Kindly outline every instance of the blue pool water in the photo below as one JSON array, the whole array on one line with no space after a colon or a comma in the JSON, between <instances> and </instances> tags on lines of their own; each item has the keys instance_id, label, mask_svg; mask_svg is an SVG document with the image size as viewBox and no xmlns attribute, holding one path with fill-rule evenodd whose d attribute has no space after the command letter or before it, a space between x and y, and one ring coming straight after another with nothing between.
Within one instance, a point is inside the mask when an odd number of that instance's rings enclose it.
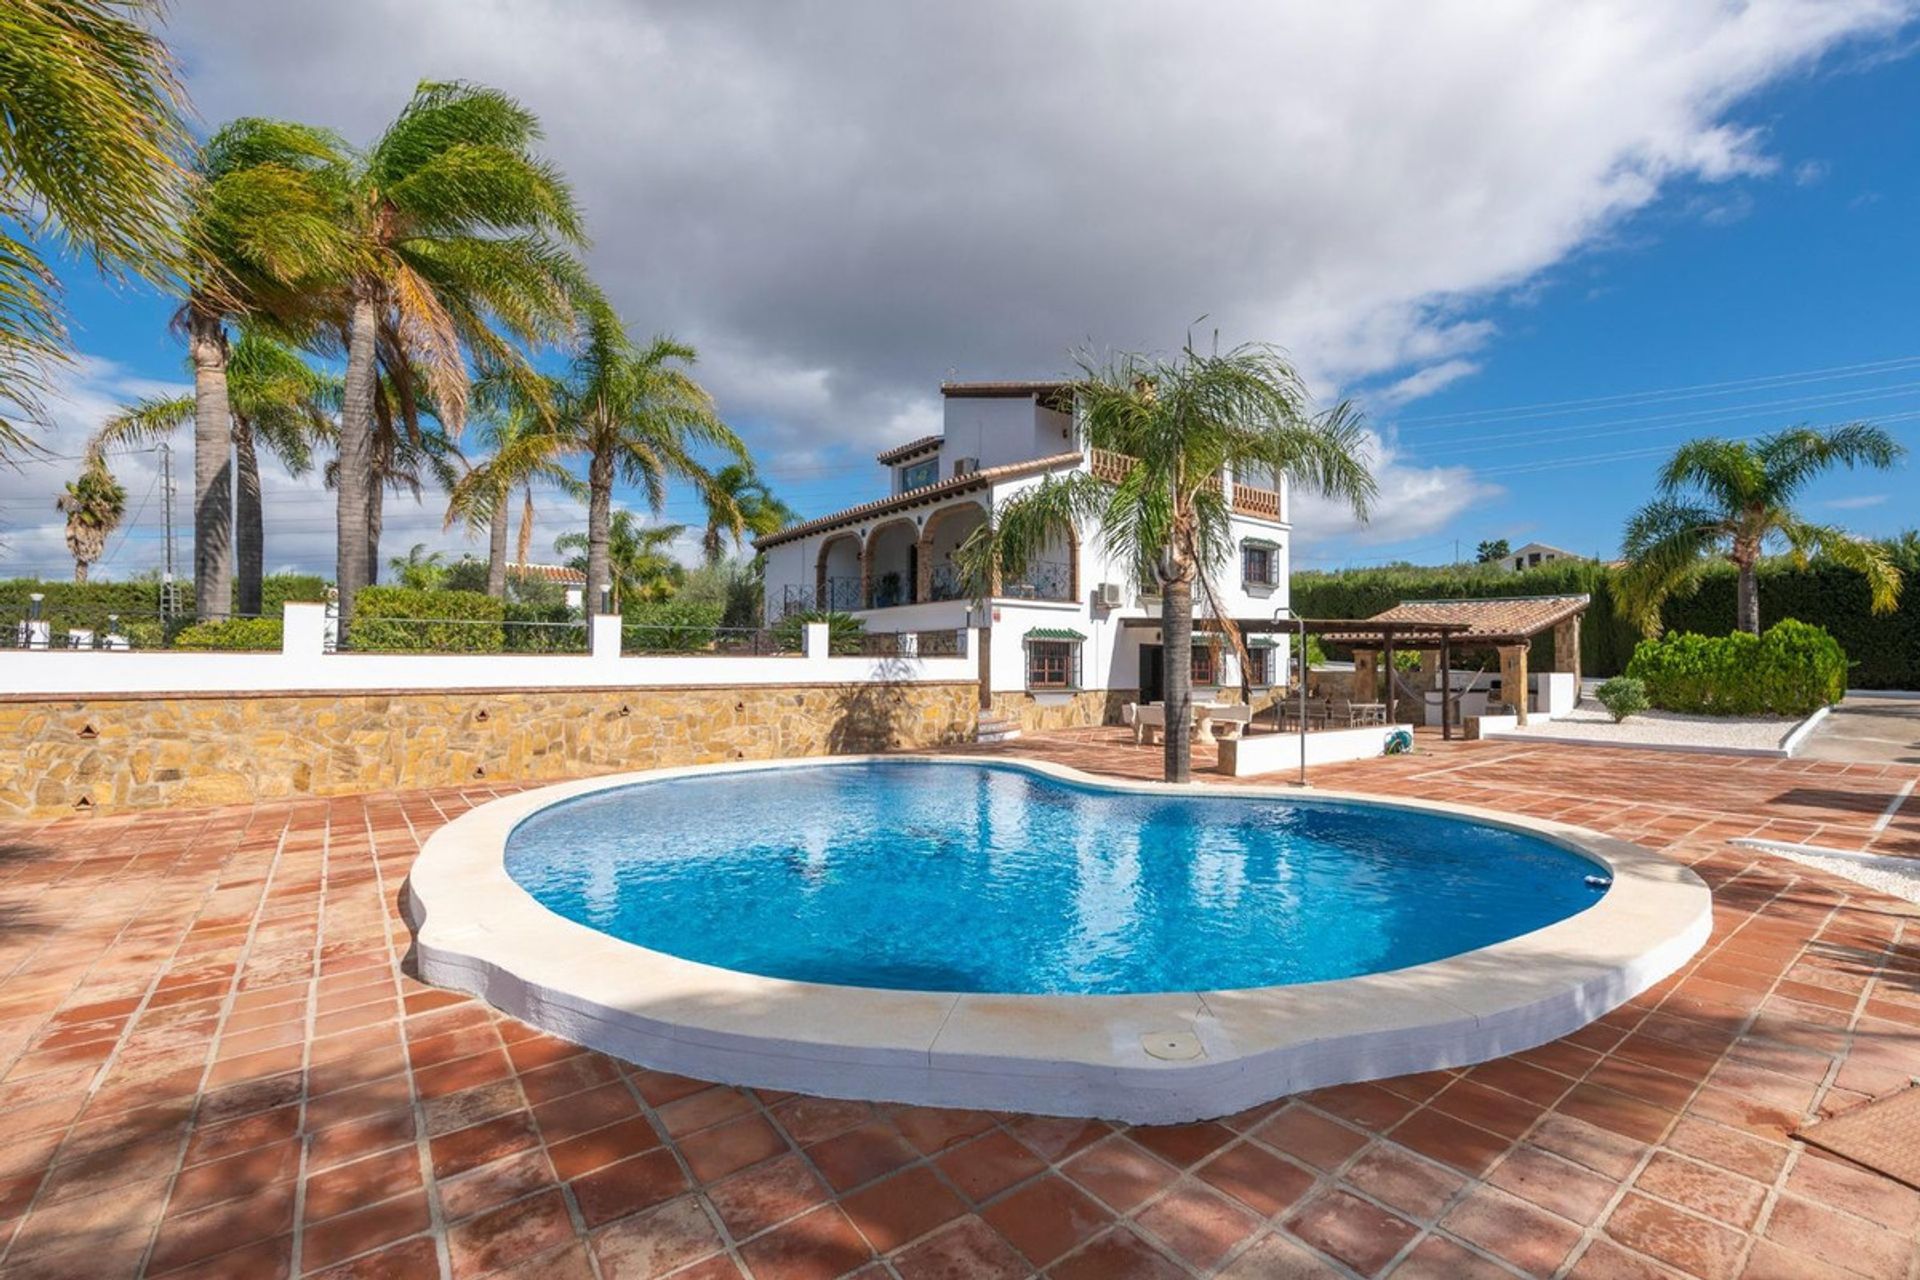
<instances>
[{"instance_id":1,"label":"blue pool water","mask_svg":"<svg viewBox=\"0 0 1920 1280\"><path fill-rule=\"evenodd\" d=\"M730 773L642 783L561 803L527 818L508 838L507 872L547 908L604 933L694 961L774 977L857 986L998 993L1116 993L1240 988L1333 979L1420 964L1526 933L1585 909L1604 892L1584 883L1596 864L1539 838L1462 820L1365 804L1128 794L1078 786L1015 768L898 761Z\"/></svg>"}]
</instances>

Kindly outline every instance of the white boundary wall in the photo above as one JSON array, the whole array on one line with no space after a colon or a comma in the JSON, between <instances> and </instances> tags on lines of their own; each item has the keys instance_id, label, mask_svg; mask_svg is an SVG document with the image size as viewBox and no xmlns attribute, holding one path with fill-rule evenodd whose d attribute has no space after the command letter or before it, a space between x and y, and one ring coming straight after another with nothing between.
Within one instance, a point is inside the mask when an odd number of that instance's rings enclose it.
<instances>
[{"instance_id":1,"label":"white boundary wall","mask_svg":"<svg viewBox=\"0 0 1920 1280\"><path fill-rule=\"evenodd\" d=\"M394 690L583 688L941 683L978 680L978 633L967 634L963 656L927 658L829 655L826 624L809 624L802 655L621 655L621 619L611 615L592 618L590 654L373 654L325 652L325 605L287 603L281 652L246 653L116 650L15 650L0 658L0 696L55 696L96 697L182 694Z\"/></svg>"},{"instance_id":2,"label":"white boundary wall","mask_svg":"<svg viewBox=\"0 0 1920 1280\"><path fill-rule=\"evenodd\" d=\"M1300 734L1283 732L1220 740L1218 772L1236 777L1255 776L1299 768L1302 739ZM1382 725L1310 732L1304 736L1308 766L1372 758L1383 754L1387 737L1400 725Z\"/></svg>"}]
</instances>

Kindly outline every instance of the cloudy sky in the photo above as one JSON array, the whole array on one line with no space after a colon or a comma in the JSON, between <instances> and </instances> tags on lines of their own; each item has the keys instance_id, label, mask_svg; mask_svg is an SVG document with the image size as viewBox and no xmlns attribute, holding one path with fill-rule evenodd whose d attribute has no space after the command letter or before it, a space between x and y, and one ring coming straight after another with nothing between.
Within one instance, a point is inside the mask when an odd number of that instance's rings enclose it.
<instances>
[{"instance_id":1,"label":"cloudy sky","mask_svg":"<svg viewBox=\"0 0 1920 1280\"><path fill-rule=\"evenodd\" d=\"M1371 528L1309 505L1301 534L1307 563L1450 558L1435 548L1501 534L1610 550L1658 449L1703 430L1758 431L1785 421L1920 409L1920 398L1835 399L1920 381L1913 323L1917 77L1906 52L1914 6L1897 0L1279 5L797 3L732 5L576 0L343 0L323 6L176 0L169 31L206 124L250 113L298 117L370 140L421 78L477 79L517 94L545 120L550 154L578 186L594 238L590 264L637 333L668 329L700 347L702 375L782 493L809 515L876 494L872 451L937 428L940 380L1058 374L1076 348L1166 349L1195 334L1284 345L1326 396L1358 395L1373 415L1385 500ZM84 433L114 399L179 378L164 303L74 278L73 301L81 350L55 446ZM0 478L0 569L59 571L64 563L46 466ZM271 476L269 562L327 568L331 497L312 480ZM1859 481L1825 496L1863 527L1896 527L1904 478ZM133 572L156 554L157 496L117 550L110 571ZM444 538L431 503L390 516L389 551ZM122 467L136 506L152 488L149 456ZM675 494L667 518L695 518L691 495Z\"/></svg>"}]
</instances>

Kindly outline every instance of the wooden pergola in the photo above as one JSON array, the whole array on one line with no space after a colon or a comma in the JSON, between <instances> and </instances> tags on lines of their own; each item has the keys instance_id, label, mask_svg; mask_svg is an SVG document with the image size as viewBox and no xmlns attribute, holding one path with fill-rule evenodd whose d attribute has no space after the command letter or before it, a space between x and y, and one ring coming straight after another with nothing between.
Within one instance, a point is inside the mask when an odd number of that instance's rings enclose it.
<instances>
[{"instance_id":1,"label":"wooden pergola","mask_svg":"<svg viewBox=\"0 0 1920 1280\"><path fill-rule=\"evenodd\" d=\"M1446 712L1452 701L1451 663L1455 648L1494 649L1500 656L1503 689L1521 691L1514 709L1521 724L1527 723L1528 654L1533 638L1551 629L1555 637L1555 668L1579 675L1580 620L1591 600L1587 595L1409 601L1366 619L1250 618L1232 620L1242 635L1277 634L1320 637L1353 649L1355 656L1353 687L1356 701L1374 702L1381 661L1389 672L1385 700L1388 723L1397 723L1398 698L1391 672L1396 651L1418 650L1437 654L1443 738L1452 738L1453 717ZM1225 629L1217 618L1195 617L1195 632L1219 632ZM1158 629L1158 618L1125 618L1122 626L1131 629Z\"/></svg>"}]
</instances>

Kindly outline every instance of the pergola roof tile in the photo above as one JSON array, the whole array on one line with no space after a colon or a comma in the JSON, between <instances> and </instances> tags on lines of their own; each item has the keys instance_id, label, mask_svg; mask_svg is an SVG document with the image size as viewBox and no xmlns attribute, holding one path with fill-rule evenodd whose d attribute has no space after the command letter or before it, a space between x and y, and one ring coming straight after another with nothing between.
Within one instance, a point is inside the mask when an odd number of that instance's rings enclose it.
<instances>
[{"instance_id":1,"label":"pergola roof tile","mask_svg":"<svg viewBox=\"0 0 1920 1280\"><path fill-rule=\"evenodd\" d=\"M1452 643L1467 644L1478 642L1526 640L1586 611L1592 597L1581 594L1575 595L1406 601L1371 617L1365 621L1393 629L1397 638L1414 639L1412 632L1422 624L1448 629ZM1337 643L1361 643L1376 638L1357 628L1352 632L1328 634L1326 638Z\"/></svg>"}]
</instances>

